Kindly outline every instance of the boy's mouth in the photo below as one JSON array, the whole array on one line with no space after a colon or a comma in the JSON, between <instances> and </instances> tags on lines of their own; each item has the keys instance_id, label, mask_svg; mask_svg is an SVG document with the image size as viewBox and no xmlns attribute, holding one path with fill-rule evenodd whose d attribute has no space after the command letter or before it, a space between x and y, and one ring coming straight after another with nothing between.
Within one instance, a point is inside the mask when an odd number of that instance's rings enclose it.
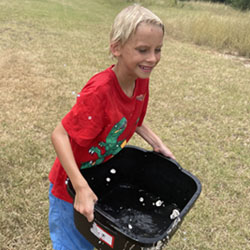
<instances>
[{"instance_id":1,"label":"boy's mouth","mask_svg":"<svg viewBox=\"0 0 250 250\"><path fill-rule=\"evenodd\" d=\"M154 67L147 66L139 65L140 69L141 69L145 72L151 72L153 68Z\"/></svg>"}]
</instances>

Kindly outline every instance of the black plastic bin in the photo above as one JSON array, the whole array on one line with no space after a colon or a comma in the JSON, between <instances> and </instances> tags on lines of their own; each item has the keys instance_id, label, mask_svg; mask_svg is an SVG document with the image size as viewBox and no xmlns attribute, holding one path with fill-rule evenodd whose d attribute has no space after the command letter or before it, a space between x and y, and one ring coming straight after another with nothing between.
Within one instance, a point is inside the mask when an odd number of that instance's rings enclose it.
<instances>
[{"instance_id":1,"label":"black plastic bin","mask_svg":"<svg viewBox=\"0 0 250 250\"><path fill-rule=\"evenodd\" d=\"M180 166L177 162L154 152L131 146L126 146L120 153L105 163L82 171L82 173L89 185L98 197L94 213L95 217L93 222L89 223L86 218L75 210L74 213L74 221L77 228L83 236L99 250L107 250L114 249L116 250L157 249L161 250L175 232L185 216L191 208L201 192L201 185L198 179ZM68 181L67 187L70 194L73 198L75 194L70 181Z\"/></svg>"}]
</instances>

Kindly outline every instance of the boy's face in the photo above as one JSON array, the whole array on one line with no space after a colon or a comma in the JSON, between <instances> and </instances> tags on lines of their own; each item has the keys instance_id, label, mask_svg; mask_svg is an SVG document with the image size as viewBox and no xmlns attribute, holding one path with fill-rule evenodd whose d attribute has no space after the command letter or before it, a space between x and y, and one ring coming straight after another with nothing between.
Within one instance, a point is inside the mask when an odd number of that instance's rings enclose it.
<instances>
[{"instance_id":1,"label":"boy's face","mask_svg":"<svg viewBox=\"0 0 250 250\"><path fill-rule=\"evenodd\" d=\"M163 44L163 31L161 27L151 24L141 23L138 27L136 33L130 37L128 41L124 45L119 47L117 56L118 62L117 66L123 71L123 75L126 75L130 80L134 80L138 78L148 78L150 75L153 69L158 63L160 61L161 53L161 48Z\"/></svg>"}]
</instances>

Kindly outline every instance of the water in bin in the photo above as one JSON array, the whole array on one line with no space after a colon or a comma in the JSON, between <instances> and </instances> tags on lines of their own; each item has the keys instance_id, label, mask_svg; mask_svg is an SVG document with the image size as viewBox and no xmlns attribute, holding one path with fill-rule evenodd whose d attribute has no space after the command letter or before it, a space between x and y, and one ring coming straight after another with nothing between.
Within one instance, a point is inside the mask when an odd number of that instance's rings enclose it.
<instances>
[{"instance_id":1,"label":"water in bin","mask_svg":"<svg viewBox=\"0 0 250 250\"><path fill-rule=\"evenodd\" d=\"M118 186L105 195L99 202L99 205L101 209L106 212L110 215L115 219L115 224L124 232L133 238L146 238L157 237L161 235L168 227L172 220L176 218L179 214L178 206L174 203L170 204L159 197L142 189L140 189L136 186L127 184L123 184Z\"/></svg>"}]
</instances>

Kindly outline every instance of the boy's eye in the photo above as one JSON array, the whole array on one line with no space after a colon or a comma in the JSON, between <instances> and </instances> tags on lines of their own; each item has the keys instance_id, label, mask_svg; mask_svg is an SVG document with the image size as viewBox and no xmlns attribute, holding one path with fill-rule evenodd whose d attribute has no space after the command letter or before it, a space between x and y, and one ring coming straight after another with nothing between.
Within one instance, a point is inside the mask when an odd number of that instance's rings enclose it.
<instances>
[{"instance_id":1,"label":"boy's eye","mask_svg":"<svg viewBox=\"0 0 250 250\"><path fill-rule=\"evenodd\" d=\"M157 53L160 53L161 52L161 48L159 48L155 49L156 54Z\"/></svg>"},{"instance_id":2,"label":"boy's eye","mask_svg":"<svg viewBox=\"0 0 250 250\"><path fill-rule=\"evenodd\" d=\"M142 53L147 53L149 49L145 48L136 48L136 49L138 52L144 54ZM161 46L160 48L156 48L155 51L155 53L160 53L161 51Z\"/></svg>"},{"instance_id":3,"label":"boy's eye","mask_svg":"<svg viewBox=\"0 0 250 250\"><path fill-rule=\"evenodd\" d=\"M140 53L146 53L147 51L147 49L143 48L137 48L136 50Z\"/></svg>"}]
</instances>

